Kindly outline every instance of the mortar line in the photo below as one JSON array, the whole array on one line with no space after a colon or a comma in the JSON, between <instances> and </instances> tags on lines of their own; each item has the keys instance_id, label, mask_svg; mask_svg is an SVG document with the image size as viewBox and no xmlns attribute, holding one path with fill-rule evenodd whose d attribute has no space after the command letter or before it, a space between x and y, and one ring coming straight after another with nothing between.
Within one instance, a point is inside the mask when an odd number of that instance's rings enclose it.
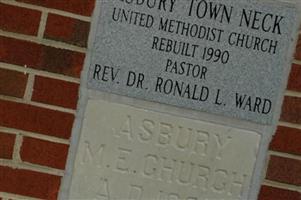
<instances>
[{"instance_id":1,"label":"mortar line","mask_svg":"<svg viewBox=\"0 0 301 200\"><path fill-rule=\"evenodd\" d=\"M13 194L5 192L0 192L0 196L4 199L3 200L6 198L7 199L22 200L39 200L41 199L30 197L29 197L21 195Z\"/></svg>"},{"instance_id":2,"label":"mortar line","mask_svg":"<svg viewBox=\"0 0 301 200\"><path fill-rule=\"evenodd\" d=\"M299 186L292 185L278 182L265 179L263 183L263 185L274 187L282 189L290 190L293 191L300 192L301 190Z\"/></svg>"},{"instance_id":3,"label":"mortar line","mask_svg":"<svg viewBox=\"0 0 301 200\"><path fill-rule=\"evenodd\" d=\"M17 134L21 133L23 137L24 136L30 137L47 141L56 143L65 144L69 145L70 143L69 139L65 139L53 136L41 134L42 133L38 133L26 131L10 128L0 126L0 131L2 131L6 133L18 135Z\"/></svg>"},{"instance_id":4,"label":"mortar line","mask_svg":"<svg viewBox=\"0 0 301 200\"><path fill-rule=\"evenodd\" d=\"M25 35L17 33L0 30L0 36L4 36L7 37L21 40L35 43L39 44L56 48L68 50L77 52L82 53L86 53L86 48L82 48L74 45L70 45L70 44L52 40L46 39L39 39L38 37Z\"/></svg>"},{"instance_id":5,"label":"mortar line","mask_svg":"<svg viewBox=\"0 0 301 200\"><path fill-rule=\"evenodd\" d=\"M18 164L22 162L22 160L20 154L21 149L23 141L23 137L19 132L17 135L16 133L15 146L14 144L13 158L13 162L16 164Z\"/></svg>"},{"instance_id":6,"label":"mortar line","mask_svg":"<svg viewBox=\"0 0 301 200\"><path fill-rule=\"evenodd\" d=\"M28 76L26 87L24 97L25 102L29 102L31 100L32 96L34 83L35 75L31 73L29 73ZM27 74L26 71L25 73Z\"/></svg>"},{"instance_id":7,"label":"mortar line","mask_svg":"<svg viewBox=\"0 0 301 200\"><path fill-rule=\"evenodd\" d=\"M299 92L287 90L285 93L286 96L294 97L298 97L301 98L301 92Z\"/></svg>"},{"instance_id":8,"label":"mortar line","mask_svg":"<svg viewBox=\"0 0 301 200\"><path fill-rule=\"evenodd\" d=\"M271 150L269 151L270 155L282 157L296 160L301 161L301 155L295 155L288 153L280 152Z\"/></svg>"},{"instance_id":9,"label":"mortar line","mask_svg":"<svg viewBox=\"0 0 301 200\"><path fill-rule=\"evenodd\" d=\"M23 162L24 168L31 169L36 171L38 170L43 173L59 176L64 176L64 170L54 168L50 167L37 164L35 164L27 162Z\"/></svg>"},{"instance_id":10,"label":"mortar line","mask_svg":"<svg viewBox=\"0 0 301 200\"><path fill-rule=\"evenodd\" d=\"M277 124L281 126L297 129L300 129L301 131L301 124L297 124L286 122L281 121Z\"/></svg>"},{"instance_id":11,"label":"mortar line","mask_svg":"<svg viewBox=\"0 0 301 200\"><path fill-rule=\"evenodd\" d=\"M37 10L43 12L53 13L59 15L76 19L88 22L91 22L91 17L81 15L73 13L66 11L56 9L52 8L43 7L43 6L34 5L26 3L13 1L9 0L0 0L1 3L4 3L10 5L26 8L34 10Z\"/></svg>"},{"instance_id":12,"label":"mortar line","mask_svg":"<svg viewBox=\"0 0 301 200\"><path fill-rule=\"evenodd\" d=\"M39 26L38 35L37 37L41 40L43 39L44 34L46 27L47 20L48 14L48 12L47 11L43 11L41 15L41 18Z\"/></svg>"},{"instance_id":13,"label":"mortar line","mask_svg":"<svg viewBox=\"0 0 301 200\"><path fill-rule=\"evenodd\" d=\"M296 59L292 62L295 64L301 65L301 60L298 60Z\"/></svg>"},{"instance_id":14,"label":"mortar line","mask_svg":"<svg viewBox=\"0 0 301 200\"><path fill-rule=\"evenodd\" d=\"M12 162L9 160L0 159L0 165L2 166L9 167L15 169L29 170L32 171L43 173L58 176L64 176L64 170L57 169L45 166L34 164L33 164L26 162L16 163Z\"/></svg>"},{"instance_id":15,"label":"mortar line","mask_svg":"<svg viewBox=\"0 0 301 200\"><path fill-rule=\"evenodd\" d=\"M1 131L0 135L1 133L8 134L12 135L16 137L16 136L19 132L20 131L7 130L6 127L1 127L0 125L0 133Z\"/></svg>"},{"instance_id":16,"label":"mortar line","mask_svg":"<svg viewBox=\"0 0 301 200\"><path fill-rule=\"evenodd\" d=\"M0 95L0 99L13 102L26 104L42 108L53 110L61 112L69 113L74 115L77 112L74 110L70 109L56 106L52 105L45 104L37 102L29 101L28 102L23 99L15 98L17 97L12 97L8 96Z\"/></svg>"},{"instance_id":17,"label":"mortar line","mask_svg":"<svg viewBox=\"0 0 301 200\"><path fill-rule=\"evenodd\" d=\"M0 126L0 132L4 132L10 134L17 135L19 132L19 130L5 127Z\"/></svg>"},{"instance_id":18,"label":"mortar line","mask_svg":"<svg viewBox=\"0 0 301 200\"><path fill-rule=\"evenodd\" d=\"M11 70L13 70L27 74L27 73L31 73L37 75L51 78L65 81L75 83L80 83L80 80L81 79L68 76L62 75L63 74L58 74L50 72L38 70L35 69L22 66L15 65L6 63L0 62L0 68Z\"/></svg>"},{"instance_id":19,"label":"mortar line","mask_svg":"<svg viewBox=\"0 0 301 200\"><path fill-rule=\"evenodd\" d=\"M27 132L28 133L23 133L23 136L31 137L32 138L39 139L50 142L56 143L69 145L70 144L69 140L66 139L56 138L52 136L50 136L38 134Z\"/></svg>"}]
</instances>

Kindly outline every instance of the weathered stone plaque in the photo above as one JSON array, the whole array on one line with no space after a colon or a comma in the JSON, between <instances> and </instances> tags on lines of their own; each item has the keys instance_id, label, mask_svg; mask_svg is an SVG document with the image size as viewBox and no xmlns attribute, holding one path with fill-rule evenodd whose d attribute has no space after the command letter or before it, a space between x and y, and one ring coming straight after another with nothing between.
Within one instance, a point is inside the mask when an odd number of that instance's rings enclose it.
<instances>
[{"instance_id":1,"label":"weathered stone plaque","mask_svg":"<svg viewBox=\"0 0 301 200\"><path fill-rule=\"evenodd\" d=\"M127 105L118 104L100 100L89 100L86 109L78 151L75 162L74 174L71 184L70 199L156 199L160 200L171 199L175 200L220 199L247 199L253 171L259 148L261 136L255 132L193 120L132 107Z\"/></svg>"},{"instance_id":2,"label":"weathered stone plaque","mask_svg":"<svg viewBox=\"0 0 301 200\"><path fill-rule=\"evenodd\" d=\"M81 81L81 97L72 136L67 167L60 193L60 199L106 199L209 200L256 200L263 177L268 146L276 127L298 30L298 18L297 11L292 4L286 4L273 1L268 2L231 0L98 0L93 18L89 48Z\"/></svg>"},{"instance_id":3,"label":"weathered stone plaque","mask_svg":"<svg viewBox=\"0 0 301 200\"><path fill-rule=\"evenodd\" d=\"M100 14L97 18L96 34L91 50L88 84L88 88L178 106L265 124L271 124L275 115L275 109L280 106L281 97L284 90L298 25L297 11L292 5L273 2L266 3L257 1L217 0L123 0L106 1L102 0L100 4Z\"/></svg>"}]
</instances>

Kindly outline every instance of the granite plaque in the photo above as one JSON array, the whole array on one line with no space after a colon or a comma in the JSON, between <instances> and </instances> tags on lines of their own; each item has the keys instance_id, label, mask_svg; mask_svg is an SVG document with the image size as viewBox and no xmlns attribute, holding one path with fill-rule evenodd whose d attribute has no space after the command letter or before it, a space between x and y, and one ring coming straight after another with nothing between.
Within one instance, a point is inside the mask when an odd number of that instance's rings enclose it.
<instances>
[{"instance_id":1,"label":"granite plaque","mask_svg":"<svg viewBox=\"0 0 301 200\"><path fill-rule=\"evenodd\" d=\"M265 124L271 124L275 115L275 109L279 107L287 79L291 59L297 34L298 21L297 10L292 5L276 2L252 2L232 0L121 0L109 1L101 0L100 14L97 18L97 25L89 63L88 88L177 106Z\"/></svg>"},{"instance_id":2,"label":"granite plaque","mask_svg":"<svg viewBox=\"0 0 301 200\"><path fill-rule=\"evenodd\" d=\"M81 136L75 161L73 177L71 183L69 199L156 199L160 200L171 199L175 200L220 199L247 199L249 195L249 189L261 139L260 133L240 129L227 126L204 122L142 109L138 109L131 106L108 102L101 100L88 100L83 123Z\"/></svg>"}]
</instances>

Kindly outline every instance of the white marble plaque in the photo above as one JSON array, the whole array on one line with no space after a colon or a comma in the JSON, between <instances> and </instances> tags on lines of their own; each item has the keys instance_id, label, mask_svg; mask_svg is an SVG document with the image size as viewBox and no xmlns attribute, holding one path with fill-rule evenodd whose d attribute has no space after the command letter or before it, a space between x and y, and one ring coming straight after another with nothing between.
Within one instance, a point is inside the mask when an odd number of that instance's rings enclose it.
<instances>
[{"instance_id":1,"label":"white marble plaque","mask_svg":"<svg viewBox=\"0 0 301 200\"><path fill-rule=\"evenodd\" d=\"M177 106L240 119L271 125L273 120L277 118L277 108L281 106L281 100L286 82L298 28L298 17L297 10L294 6L274 1L265 2L228 0L152 0L100 0L100 13L97 18L89 62L88 88Z\"/></svg>"},{"instance_id":2,"label":"white marble plaque","mask_svg":"<svg viewBox=\"0 0 301 200\"><path fill-rule=\"evenodd\" d=\"M126 105L118 104L100 100L88 100L75 162L69 197L71 199L174 199L200 200L207 199L247 199L252 176L256 162L261 136L254 132L185 118L136 108Z\"/></svg>"}]
</instances>

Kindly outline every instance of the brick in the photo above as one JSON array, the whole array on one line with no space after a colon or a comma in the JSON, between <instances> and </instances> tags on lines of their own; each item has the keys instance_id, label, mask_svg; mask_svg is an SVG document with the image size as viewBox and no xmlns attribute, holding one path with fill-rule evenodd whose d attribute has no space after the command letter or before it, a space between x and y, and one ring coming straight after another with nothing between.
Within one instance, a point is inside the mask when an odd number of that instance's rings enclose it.
<instances>
[{"instance_id":1,"label":"brick","mask_svg":"<svg viewBox=\"0 0 301 200\"><path fill-rule=\"evenodd\" d=\"M60 184L61 177L32 171L28 170L18 169L14 169L7 167L0 166L0 191L10 193L37 198L44 199L57 199L58 192Z\"/></svg>"},{"instance_id":2,"label":"brick","mask_svg":"<svg viewBox=\"0 0 301 200\"><path fill-rule=\"evenodd\" d=\"M75 52L73 51L46 46L26 41L0 36L0 62L3 62L23 66L27 65L25 66L35 69L48 71L78 78L82 69L85 55L82 53Z\"/></svg>"},{"instance_id":3,"label":"brick","mask_svg":"<svg viewBox=\"0 0 301 200\"><path fill-rule=\"evenodd\" d=\"M301 161L299 160L276 156L271 156L266 176L267 179L270 180L278 182L301 186Z\"/></svg>"},{"instance_id":4,"label":"brick","mask_svg":"<svg viewBox=\"0 0 301 200\"><path fill-rule=\"evenodd\" d=\"M0 158L5 159L12 159L13 155L14 146L15 142L15 135L4 133L0 132Z\"/></svg>"},{"instance_id":5,"label":"brick","mask_svg":"<svg viewBox=\"0 0 301 200\"><path fill-rule=\"evenodd\" d=\"M92 12L94 8L95 0L70 0L66 1L58 0L18 0L16 1L28 3L36 5L50 8L57 9L73 13L86 16L91 16Z\"/></svg>"},{"instance_id":6,"label":"brick","mask_svg":"<svg viewBox=\"0 0 301 200\"><path fill-rule=\"evenodd\" d=\"M281 116L280 118L282 121L294 123L301 123L301 98L295 97L286 96L283 103Z\"/></svg>"},{"instance_id":7,"label":"brick","mask_svg":"<svg viewBox=\"0 0 301 200\"><path fill-rule=\"evenodd\" d=\"M300 34L297 42L297 43L295 55L295 59L300 60L301 60L301 36Z\"/></svg>"},{"instance_id":8,"label":"brick","mask_svg":"<svg viewBox=\"0 0 301 200\"><path fill-rule=\"evenodd\" d=\"M69 139L71 132L72 126L74 119L74 115L72 114L62 112L34 106L20 103L12 102L8 101L0 100L0 126L2 126L24 130L57 137L62 138Z\"/></svg>"},{"instance_id":9,"label":"brick","mask_svg":"<svg viewBox=\"0 0 301 200\"><path fill-rule=\"evenodd\" d=\"M292 128L279 126L273 139L270 145L270 149L276 151L288 153L292 154L301 155L301 130Z\"/></svg>"},{"instance_id":10,"label":"brick","mask_svg":"<svg viewBox=\"0 0 301 200\"><path fill-rule=\"evenodd\" d=\"M35 164L61 169L65 169L65 167L68 151L69 146L65 144L61 144L42 140L33 138L25 137L24 136L20 154L23 161L29 162Z\"/></svg>"},{"instance_id":11,"label":"brick","mask_svg":"<svg viewBox=\"0 0 301 200\"><path fill-rule=\"evenodd\" d=\"M26 87L27 81L28 76L23 73L18 72L9 70L3 69L0 68L0 94L5 95L22 98L24 95Z\"/></svg>"},{"instance_id":12,"label":"brick","mask_svg":"<svg viewBox=\"0 0 301 200\"><path fill-rule=\"evenodd\" d=\"M268 186L262 186L261 189L258 199L259 200L301 200L301 195L299 192L282 189Z\"/></svg>"},{"instance_id":13,"label":"brick","mask_svg":"<svg viewBox=\"0 0 301 200\"><path fill-rule=\"evenodd\" d=\"M39 11L8 5L1 3L0 4L0 29L7 31L13 32L30 35L37 35L41 16L41 12Z\"/></svg>"},{"instance_id":14,"label":"brick","mask_svg":"<svg viewBox=\"0 0 301 200\"><path fill-rule=\"evenodd\" d=\"M86 47L87 46L88 34L89 36L90 23L72 18L62 16L53 14L49 14L48 17L45 31L44 36L44 38L60 41L75 45L82 47Z\"/></svg>"},{"instance_id":15,"label":"brick","mask_svg":"<svg viewBox=\"0 0 301 200\"><path fill-rule=\"evenodd\" d=\"M294 64L293 63L292 68L289 79L288 86L288 90L294 91L301 92L301 65L298 65Z\"/></svg>"},{"instance_id":16,"label":"brick","mask_svg":"<svg viewBox=\"0 0 301 200\"><path fill-rule=\"evenodd\" d=\"M38 76L36 76L34 84L34 88L33 93L32 100L35 101L48 104L60 106L68 108L75 109L77 104L78 96L79 85L78 84L55 79Z\"/></svg>"}]
</instances>

